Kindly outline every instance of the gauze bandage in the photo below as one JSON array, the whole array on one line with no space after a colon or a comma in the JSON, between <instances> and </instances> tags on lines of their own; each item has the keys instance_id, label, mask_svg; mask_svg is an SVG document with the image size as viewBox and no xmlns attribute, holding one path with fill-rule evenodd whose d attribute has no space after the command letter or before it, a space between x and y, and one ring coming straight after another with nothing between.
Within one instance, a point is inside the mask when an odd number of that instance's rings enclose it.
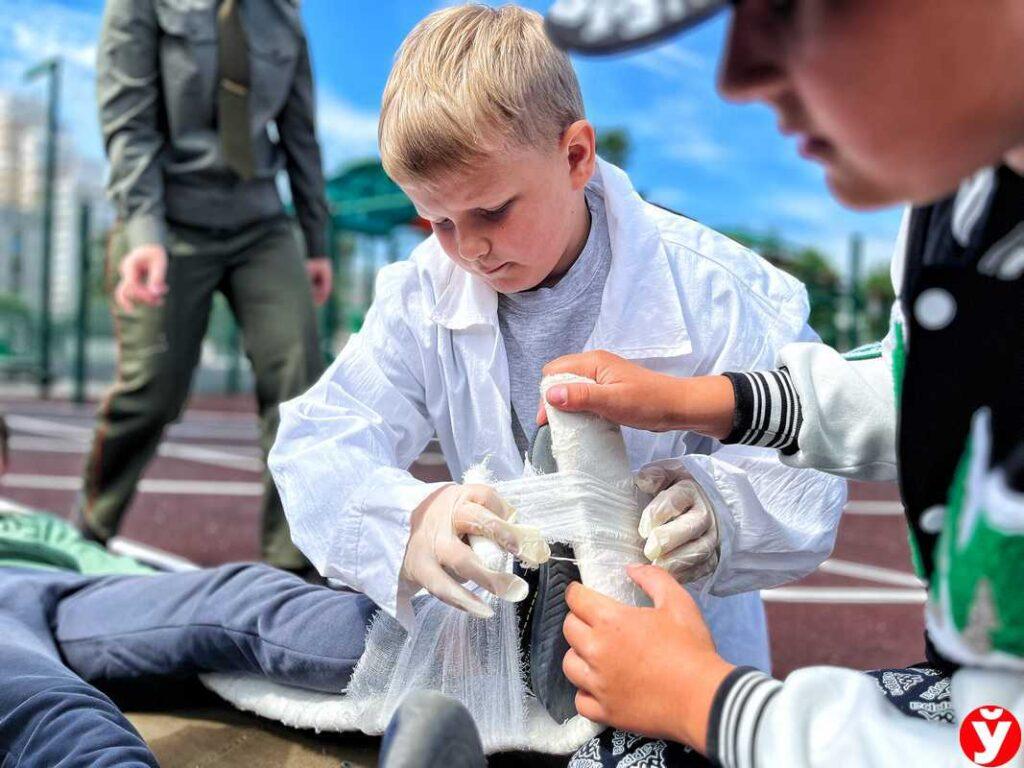
<instances>
[{"instance_id":1,"label":"gauze bandage","mask_svg":"<svg viewBox=\"0 0 1024 768\"><path fill-rule=\"evenodd\" d=\"M520 663L519 630L515 606L477 591L496 613L491 619L477 619L425 595L414 600L415 627L407 634L393 618L379 611L368 631L365 650L343 697L310 692L234 675L205 675L204 683L236 705L294 726L336 731L359 730L373 735L383 732L393 712L410 691L425 688L440 691L464 704L473 716L487 752L521 749L567 755L601 729L578 715L559 726L527 691ZM513 523L538 528L546 542L572 545L584 584L631 606L649 604L645 595L630 581L625 569L628 564L646 562L638 528L640 513L621 430L591 414L566 414L548 406L553 448L560 472L494 483L494 488L514 509ZM474 549L489 568L511 571L512 559L492 544L474 542ZM542 392L555 383L585 379L561 375L542 382Z\"/></svg>"}]
</instances>

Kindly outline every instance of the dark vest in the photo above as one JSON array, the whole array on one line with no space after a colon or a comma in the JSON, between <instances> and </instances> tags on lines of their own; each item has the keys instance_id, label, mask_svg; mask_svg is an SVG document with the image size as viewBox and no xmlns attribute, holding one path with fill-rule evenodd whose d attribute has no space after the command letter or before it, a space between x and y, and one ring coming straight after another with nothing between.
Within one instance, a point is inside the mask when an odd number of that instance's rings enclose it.
<instances>
[{"instance_id":1,"label":"dark vest","mask_svg":"<svg viewBox=\"0 0 1024 768\"><path fill-rule=\"evenodd\" d=\"M931 507L947 503L951 483L966 446L972 417L981 407L992 409L992 466L1010 466L1014 487L1024 482L1024 343L1024 221L1024 179L1003 166L996 173L995 185L965 247L955 240L952 229L955 196L916 210L912 214L900 300L906 326L907 352L901 386L898 445L901 494L913 538L927 578L932 575L937 534L921 529L921 516Z\"/></svg>"}]
</instances>

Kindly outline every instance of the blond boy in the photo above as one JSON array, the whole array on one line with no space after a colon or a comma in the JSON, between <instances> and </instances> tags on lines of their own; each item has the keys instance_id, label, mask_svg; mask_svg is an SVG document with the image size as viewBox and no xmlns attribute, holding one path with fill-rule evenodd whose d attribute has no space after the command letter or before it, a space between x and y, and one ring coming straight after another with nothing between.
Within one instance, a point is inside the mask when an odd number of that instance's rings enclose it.
<instances>
[{"instance_id":1,"label":"blond boy","mask_svg":"<svg viewBox=\"0 0 1024 768\"><path fill-rule=\"evenodd\" d=\"M804 286L734 243L699 224L643 202L623 172L595 157L595 139L571 64L545 37L540 16L513 6L496 9L469 4L436 12L419 23L400 48L383 99L379 136L383 165L433 227L433 234L405 261L382 269L368 319L315 387L282 408L282 424L270 461L298 545L322 573L363 592L409 627L413 619L410 597L421 589L485 619L493 611L468 581L504 599L522 599L527 591L519 577L487 570L463 540L467 534L486 535L515 555L519 545L502 501L486 486L420 482L406 470L435 434L453 478L485 459L498 480L520 476L534 431L541 367L557 355L601 347L660 372L687 375L767 365L782 344L812 337ZM703 578L708 590L699 598L721 652L736 663L770 666L763 610L755 589L788 581L810 571L830 552L846 487L816 472L787 469L765 449L727 449L692 432L625 431L633 469L659 462L637 475L640 486L655 496L640 525L648 556L685 582Z\"/></svg>"}]
</instances>

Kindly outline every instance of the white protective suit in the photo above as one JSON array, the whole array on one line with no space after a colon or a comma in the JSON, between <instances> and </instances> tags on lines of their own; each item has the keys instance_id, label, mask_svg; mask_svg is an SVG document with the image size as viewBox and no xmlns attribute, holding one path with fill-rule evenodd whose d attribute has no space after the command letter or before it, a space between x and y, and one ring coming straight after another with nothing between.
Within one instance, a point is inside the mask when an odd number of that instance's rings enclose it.
<instances>
[{"instance_id":1,"label":"white protective suit","mask_svg":"<svg viewBox=\"0 0 1024 768\"><path fill-rule=\"evenodd\" d=\"M519 478L525 467L512 435L507 358L496 318L497 294L483 282L454 266L433 236L417 247L409 260L381 269L374 302L363 326L313 388L281 406L281 424L269 460L296 543L320 573L364 593L408 628L412 625L411 591L398 577L408 538L411 511L439 486L418 481L406 470L436 433L451 475L460 479L468 468L484 462L497 481ZM606 349L656 370L680 376L769 367L785 343L816 338L806 323L809 305L803 285L744 248L704 226L642 201L620 169L600 161L591 188L604 198L613 255L599 315L587 349ZM723 446L701 435L675 432L656 434L623 430L633 470L653 461L682 456L711 498L721 534L721 559L699 598L719 650L730 661L766 669L770 664L763 607L755 590L791 581L813 570L831 552L845 495L845 482L817 472L784 467L773 450Z\"/></svg>"}]
</instances>

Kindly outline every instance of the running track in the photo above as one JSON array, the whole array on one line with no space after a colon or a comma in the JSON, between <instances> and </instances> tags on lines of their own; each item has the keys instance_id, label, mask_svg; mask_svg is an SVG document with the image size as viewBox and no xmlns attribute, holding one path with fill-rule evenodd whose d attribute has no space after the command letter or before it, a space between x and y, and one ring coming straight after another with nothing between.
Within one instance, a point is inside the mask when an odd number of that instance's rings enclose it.
<instances>
[{"instance_id":1,"label":"running track","mask_svg":"<svg viewBox=\"0 0 1024 768\"><path fill-rule=\"evenodd\" d=\"M904 666L923 659L923 592L911 571L906 535L894 486L858 483L853 485L835 553L817 572L798 583L763 593L767 605L776 675L810 664L832 664L865 669L886 666ZM150 467L122 530L123 537L166 550L205 565L258 557L258 508L261 471L255 421L249 399L196 399L182 421L169 429L157 460ZM0 497L69 517L79 484L79 475L91 431L94 406L75 406L62 401L0 400L12 432L11 467L0 481ZM447 478L446 468L434 445L412 469L417 476L431 480Z\"/></svg>"}]
</instances>

